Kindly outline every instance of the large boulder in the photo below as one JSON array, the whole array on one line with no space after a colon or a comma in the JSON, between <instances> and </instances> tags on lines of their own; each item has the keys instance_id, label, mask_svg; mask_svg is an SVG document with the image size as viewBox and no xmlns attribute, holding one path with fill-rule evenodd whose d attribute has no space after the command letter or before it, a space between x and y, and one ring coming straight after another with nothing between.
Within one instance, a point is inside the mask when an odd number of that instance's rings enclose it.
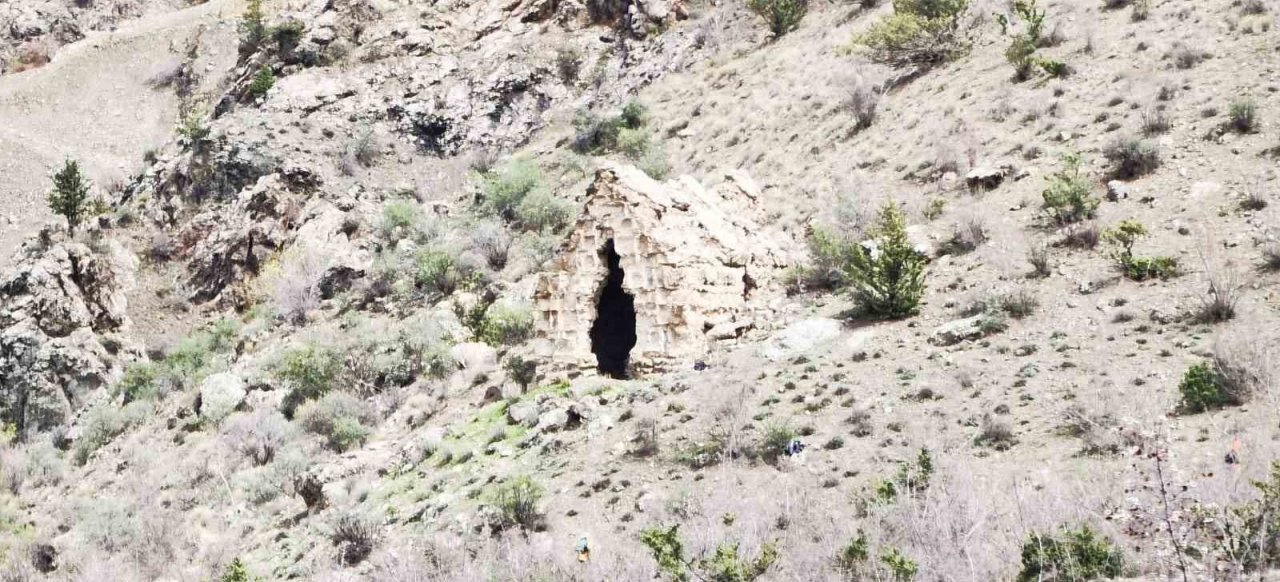
<instances>
[{"instance_id":1,"label":"large boulder","mask_svg":"<svg viewBox=\"0 0 1280 582\"><path fill-rule=\"evenodd\" d=\"M806 354L821 346L834 341L841 333L843 325L839 320L824 318L814 318L795 322L785 328L771 339L762 350L763 355L771 359L777 360L796 355Z\"/></svg>"},{"instance_id":2,"label":"large boulder","mask_svg":"<svg viewBox=\"0 0 1280 582\"><path fill-rule=\"evenodd\" d=\"M59 235L46 231L23 249L17 266L0 279L0 420L13 424L22 436L68 424L92 392L117 380L125 363L141 354L122 335L129 327L124 286L131 278L135 265L130 257L108 241L96 250L77 242L58 241Z\"/></svg>"},{"instance_id":3,"label":"large boulder","mask_svg":"<svg viewBox=\"0 0 1280 582\"><path fill-rule=\"evenodd\" d=\"M982 314L949 322L935 329L929 340L932 344L940 346L948 346L969 340L979 339L985 335L984 322L989 316Z\"/></svg>"}]
</instances>

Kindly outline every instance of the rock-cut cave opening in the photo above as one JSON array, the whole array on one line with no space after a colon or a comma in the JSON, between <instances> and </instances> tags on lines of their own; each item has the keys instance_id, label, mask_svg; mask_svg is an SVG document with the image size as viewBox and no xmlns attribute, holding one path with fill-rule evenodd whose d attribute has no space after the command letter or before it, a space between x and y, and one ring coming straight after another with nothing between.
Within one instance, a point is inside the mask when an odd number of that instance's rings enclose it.
<instances>
[{"instance_id":1,"label":"rock-cut cave opening","mask_svg":"<svg viewBox=\"0 0 1280 582\"><path fill-rule=\"evenodd\" d=\"M634 307L634 296L626 292L623 287L625 273L620 264L621 258L616 251L613 239L609 239L600 253L602 261L607 265L607 273L597 300L596 317L590 332L592 351L596 356L599 373L615 378L624 379L629 375L630 354L636 343L636 315Z\"/></svg>"}]
</instances>

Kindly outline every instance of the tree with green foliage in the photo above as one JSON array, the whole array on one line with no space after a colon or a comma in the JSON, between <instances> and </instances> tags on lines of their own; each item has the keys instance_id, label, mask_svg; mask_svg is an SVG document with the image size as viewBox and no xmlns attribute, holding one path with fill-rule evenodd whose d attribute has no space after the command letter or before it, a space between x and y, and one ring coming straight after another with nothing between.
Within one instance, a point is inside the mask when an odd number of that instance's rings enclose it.
<instances>
[{"instance_id":1,"label":"tree with green foliage","mask_svg":"<svg viewBox=\"0 0 1280 582\"><path fill-rule=\"evenodd\" d=\"M95 209L89 194L91 184L81 172L77 161L67 160L64 164L63 169L56 173L53 178L54 186L47 198L50 209L67 220L69 232L73 235L78 227L85 218L93 214Z\"/></svg>"},{"instance_id":2,"label":"tree with green foliage","mask_svg":"<svg viewBox=\"0 0 1280 582\"><path fill-rule=\"evenodd\" d=\"M753 12L765 20L776 39L797 28L807 12L808 6L808 0L747 0L747 7Z\"/></svg>"},{"instance_id":3,"label":"tree with green foliage","mask_svg":"<svg viewBox=\"0 0 1280 582\"><path fill-rule=\"evenodd\" d=\"M239 25L240 39L239 56L242 60L256 52L262 47L268 36L268 28L262 6L262 0L248 0Z\"/></svg>"},{"instance_id":4,"label":"tree with green foliage","mask_svg":"<svg viewBox=\"0 0 1280 582\"><path fill-rule=\"evenodd\" d=\"M927 69L954 59L967 52L970 44L961 28L960 19L968 8L968 0L893 0L894 14L873 25L865 32L854 37L853 44L864 47L872 60L897 68Z\"/></svg>"},{"instance_id":5,"label":"tree with green foliage","mask_svg":"<svg viewBox=\"0 0 1280 582\"><path fill-rule=\"evenodd\" d=\"M900 318L916 314L924 291L924 268L926 259L917 252L908 241L904 216L897 203L889 202L884 205L876 222L868 232L875 249L859 248L851 255L846 274L852 292L861 309L868 315L886 318Z\"/></svg>"},{"instance_id":6,"label":"tree with green foliage","mask_svg":"<svg viewBox=\"0 0 1280 582\"><path fill-rule=\"evenodd\" d=\"M262 579L250 575L246 567L240 558L235 558L226 568L222 576L220 577L219 582L257 582Z\"/></svg>"}]
</instances>

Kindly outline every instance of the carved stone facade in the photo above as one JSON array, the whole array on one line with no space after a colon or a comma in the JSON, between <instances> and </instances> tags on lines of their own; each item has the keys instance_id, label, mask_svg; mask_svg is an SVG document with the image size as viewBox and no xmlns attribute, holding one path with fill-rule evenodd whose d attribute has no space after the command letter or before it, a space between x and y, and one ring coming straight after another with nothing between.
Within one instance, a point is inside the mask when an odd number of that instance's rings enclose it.
<instances>
[{"instance_id":1,"label":"carved stone facade","mask_svg":"<svg viewBox=\"0 0 1280 582\"><path fill-rule=\"evenodd\" d=\"M705 354L713 341L735 339L762 315L769 297L778 296L781 269L791 264L786 238L770 234L758 221L759 188L749 177L737 172L726 173L725 182L708 190L690 177L659 184L634 167L609 165L598 171L574 229L536 285L534 296L537 354L557 367L597 368L597 356L608 350L618 351L617 342L635 343L622 353L632 367L651 368ZM620 279L627 306L620 308L603 305L619 292L608 288ZM633 308L634 323L617 313ZM600 371L611 373L600 360Z\"/></svg>"}]
</instances>

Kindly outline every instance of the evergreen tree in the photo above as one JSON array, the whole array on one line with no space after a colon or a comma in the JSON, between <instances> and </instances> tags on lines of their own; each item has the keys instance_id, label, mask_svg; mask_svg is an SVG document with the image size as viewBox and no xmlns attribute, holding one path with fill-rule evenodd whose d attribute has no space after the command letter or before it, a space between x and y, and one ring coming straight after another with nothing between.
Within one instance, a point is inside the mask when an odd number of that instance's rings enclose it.
<instances>
[{"instance_id":1,"label":"evergreen tree","mask_svg":"<svg viewBox=\"0 0 1280 582\"><path fill-rule=\"evenodd\" d=\"M913 249L906 236L905 219L902 212L896 204L888 202L882 209L876 223L868 234L876 247L873 252L861 247L853 252L847 269L852 293L862 309L869 315L890 318L896 318L915 315L924 290L924 271L925 259Z\"/></svg>"},{"instance_id":2,"label":"evergreen tree","mask_svg":"<svg viewBox=\"0 0 1280 582\"><path fill-rule=\"evenodd\" d=\"M67 160L64 165L63 169L54 175L54 188L48 195L48 203L51 210L55 213L67 219L69 231L72 235L85 217L90 214L91 206L89 195L90 184L80 171L77 161Z\"/></svg>"},{"instance_id":3,"label":"evergreen tree","mask_svg":"<svg viewBox=\"0 0 1280 582\"><path fill-rule=\"evenodd\" d=\"M239 30L241 35L239 51L240 58L244 59L256 52L265 43L268 33L265 16L263 12L261 0L248 0L246 7L239 26Z\"/></svg>"}]
</instances>

